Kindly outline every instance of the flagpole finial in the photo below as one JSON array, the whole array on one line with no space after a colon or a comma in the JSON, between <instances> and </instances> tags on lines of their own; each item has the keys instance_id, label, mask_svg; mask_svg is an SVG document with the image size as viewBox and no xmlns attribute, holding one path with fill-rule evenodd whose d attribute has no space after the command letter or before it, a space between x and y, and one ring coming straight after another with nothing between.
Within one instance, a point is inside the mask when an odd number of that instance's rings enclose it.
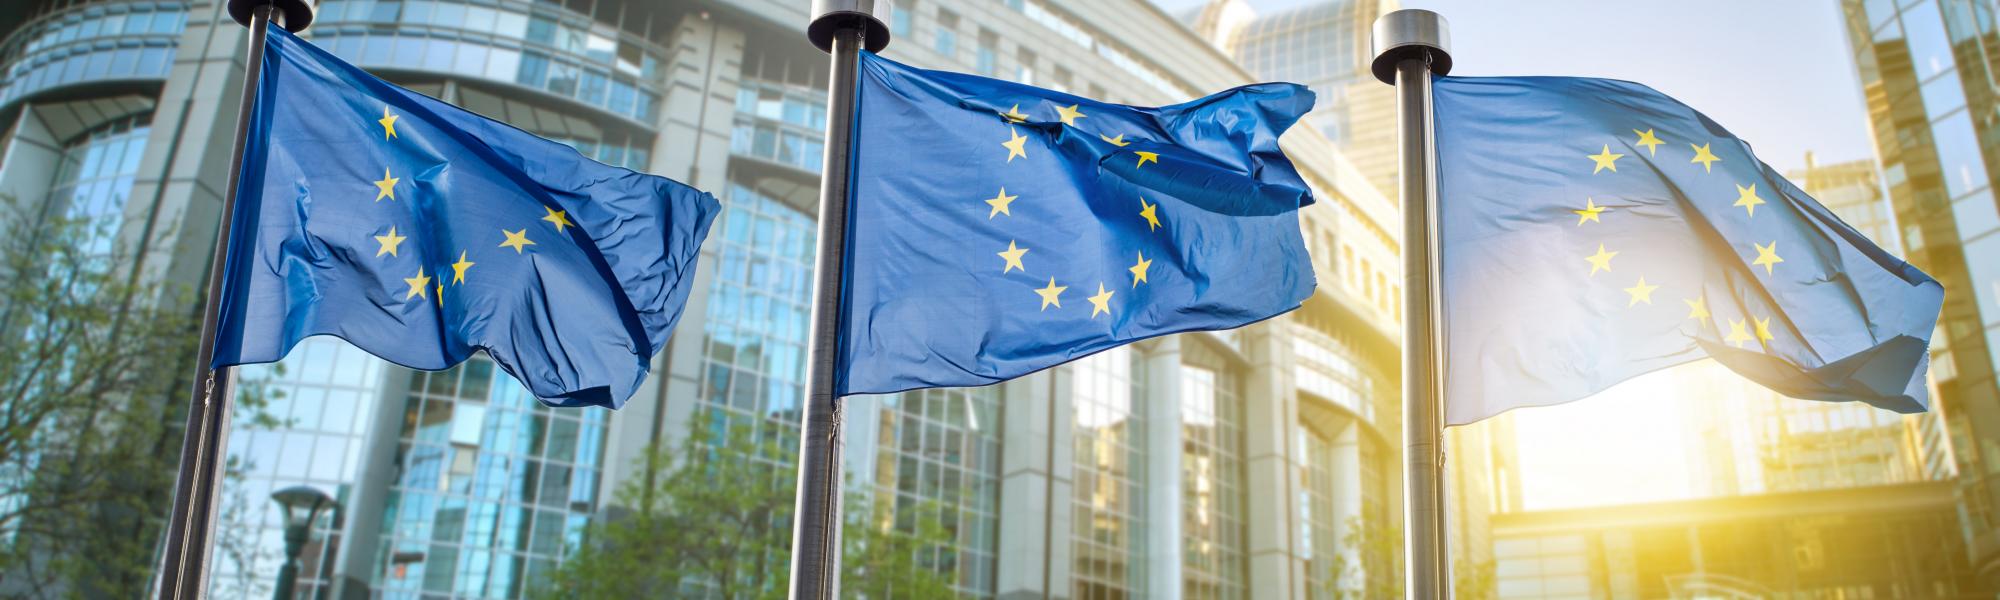
<instances>
[{"instance_id":1,"label":"flagpole finial","mask_svg":"<svg viewBox=\"0 0 2000 600\"><path fill-rule=\"evenodd\" d=\"M260 6L271 6L274 11L282 16L281 23L288 31L295 33L305 30L314 20L319 0L227 0L227 11L234 20L247 27L251 24L253 10Z\"/></svg>"},{"instance_id":2,"label":"flagpole finial","mask_svg":"<svg viewBox=\"0 0 2000 600\"><path fill-rule=\"evenodd\" d=\"M831 52L834 34L838 30L851 27L863 29L862 47L870 52L881 52L890 42L890 31L884 20L890 17L893 10L892 0L813 0L811 6L812 19L807 28L806 35L814 45L823 51Z\"/></svg>"},{"instance_id":3,"label":"flagpole finial","mask_svg":"<svg viewBox=\"0 0 2000 600\"><path fill-rule=\"evenodd\" d=\"M1372 73L1384 83L1395 84L1396 64L1406 59L1429 57L1431 72L1437 75L1447 75L1453 66L1450 54L1449 25L1445 18L1433 11L1418 9L1401 9L1380 16L1373 25L1372 45L1375 56L1371 65Z\"/></svg>"}]
</instances>

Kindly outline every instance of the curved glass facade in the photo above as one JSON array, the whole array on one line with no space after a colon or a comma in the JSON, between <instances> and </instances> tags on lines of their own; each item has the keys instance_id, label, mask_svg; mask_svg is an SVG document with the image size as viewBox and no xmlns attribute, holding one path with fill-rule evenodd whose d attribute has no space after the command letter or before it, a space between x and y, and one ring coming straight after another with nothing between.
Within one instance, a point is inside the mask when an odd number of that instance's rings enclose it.
<instances>
[{"instance_id":1,"label":"curved glass facade","mask_svg":"<svg viewBox=\"0 0 2000 600\"><path fill-rule=\"evenodd\" d=\"M117 2L85 5L46 15L9 35L0 47L0 107L40 90L85 82L142 79L165 79L170 69L177 40L185 25L186 9L184 2Z\"/></svg>"},{"instance_id":2,"label":"curved glass facade","mask_svg":"<svg viewBox=\"0 0 2000 600\"><path fill-rule=\"evenodd\" d=\"M77 137L65 145L48 201L74 219L90 223L93 229L91 254L109 255L139 168L150 130L151 114L145 113L117 119L99 126Z\"/></svg>"},{"instance_id":3,"label":"curved glass facade","mask_svg":"<svg viewBox=\"0 0 2000 600\"><path fill-rule=\"evenodd\" d=\"M447 371L411 374L397 454L399 476L390 491L384 515L386 542L379 559L381 593L385 598L513 598L530 591L581 538L583 528L598 506L599 464L603 455L607 411L552 409L539 403L525 388L482 356Z\"/></svg>"},{"instance_id":4,"label":"curved glass facade","mask_svg":"<svg viewBox=\"0 0 2000 600\"><path fill-rule=\"evenodd\" d=\"M237 379L263 388L271 400L263 410L271 423L238 420L228 447L232 476L225 488L219 509L216 548L211 580L216 597L268 597L272 592L275 574L284 557L282 513L269 496L274 490L307 484L328 493L344 506L351 505L357 480L361 475L368 421L379 401L378 386L387 364L348 344L323 337L304 340L279 364L243 366ZM315 527L311 545L302 555L299 591L316 590L327 584L323 568L343 541L336 511L330 511Z\"/></svg>"},{"instance_id":5,"label":"curved glass facade","mask_svg":"<svg viewBox=\"0 0 2000 600\"><path fill-rule=\"evenodd\" d=\"M419 70L505 82L568 98L650 127L656 120L664 85L661 72L662 52L651 43L566 10L540 3L504 2L492 6L459 0L327 0L311 32L315 43L354 64L371 69Z\"/></svg>"}]
</instances>

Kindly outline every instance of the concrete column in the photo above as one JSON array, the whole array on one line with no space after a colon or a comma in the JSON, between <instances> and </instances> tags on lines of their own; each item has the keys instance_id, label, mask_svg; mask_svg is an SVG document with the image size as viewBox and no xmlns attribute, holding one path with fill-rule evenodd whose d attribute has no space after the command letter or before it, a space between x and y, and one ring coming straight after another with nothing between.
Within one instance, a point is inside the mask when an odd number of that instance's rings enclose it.
<instances>
[{"instance_id":1,"label":"concrete column","mask_svg":"<svg viewBox=\"0 0 2000 600\"><path fill-rule=\"evenodd\" d=\"M40 119L34 106L30 105L23 108L13 122L0 135L0 198L11 198L16 204L10 211L0 214L0 233L11 230L7 221L16 218L35 218L46 204L46 197L61 159L62 141L55 138L45 123Z\"/></svg>"},{"instance_id":2,"label":"concrete column","mask_svg":"<svg viewBox=\"0 0 2000 600\"><path fill-rule=\"evenodd\" d=\"M1144 412L1144 439L1140 441L1144 450L1145 513L1148 525L1147 547L1140 551L1146 563L1148 597L1166 600L1176 600L1182 596L1183 502L1182 460L1184 451L1181 406L1186 400L1181 389L1182 341L1178 335L1159 338L1145 354L1145 394L1136 410Z\"/></svg>"},{"instance_id":3,"label":"concrete column","mask_svg":"<svg viewBox=\"0 0 2000 600\"><path fill-rule=\"evenodd\" d=\"M1072 527L1073 463L1073 424L1067 368L1057 368L1001 384L1004 401L1001 405L1002 449L996 581L997 597L1003 600L1068 598L1072 552L1069 538Z\"/></svg>"},{"instance_id":4,"label":"concrete column","mask_svg":"<svg viewBox=\"0 0 2000 600\"><path fill-rule=\"evenodd\" d=\"M154 113L152 129L124 218L119 242L129 248L143 248L140 276L151 281L188 282L191 290L206 281L225 189L245 68L247 30L226 15L219 0L195 0L189 8L188 21L176 51L174 63Z\"/></svg>"},{"instance_id":5,"label":"concrete column","mask_svg":"<svg viewBox=\"0 0 2000 600\"><path fill-rule=\"evenodd\" d=\"M717 194L727 188L728 146L745 33L714 20L690 14L676 26L666 46L674 48L668 67L668 92L661 102L649 171ZM698 255L693 288L673 336L654 360L652 375L637 393L610 421L599 497L610 498L618 487L633 477L643 477L643 454L651 444L677 450L690 429L700 386L708 301L718 257L707 245Z\"/></svg>"},{"instance_id":6,"label":"concrete column","mask_svg":"<svg viewBox=\"0 0 2000 600\"><path fill-rule=\"evenodd\" d=\"M1242 347L1250 363L1245 379L1244 414L1246 483L1248 492L1246 506L1249 597L1258 600L1304 598L1305 591L1297 505L1302 486L1300 451L1294 444L1297 427L1296 395L1292 383L1292 353L1288 336L1283 335L1284 320L1272 320L1242 329Z\"/></svg>"},{"instance_id":7,"label":"concrete column","mask_svg":"<svg viewBox=\"0 0 2000 600\"><path fill-rule=\"evenodd\" d=\"M1365 493L1361 476L1363 468L1360 446L1361 424L1350 420L1342 424L1332 440L1331 465L1329 473L1334 485L1332 524L1336 552L1349 556L1349 570L1339 574L1342 589L1366 589L1366 565L1360 554L1361 548L1350 545L1347 541L1362 517L1362 505Z\"/></svg>"},{"instance_id":8,"label":"concrete column","mask_svg":"<svg viewBox=\"0 0 2000 600\"><path fill-rule=\"evenodd\" d=\"M362 600L368 598L379 574L376 562L385 532L383 517L390 488L400 473L397 462L402 420L410 400L408 392L412 371L400 368L385 368L374 409L370 416L360 465L355 472L365 474L355 482L351 496L342 499L341 540L332 577L333 589L329 597L340 600Z\"/></svg>"}]
</instances>

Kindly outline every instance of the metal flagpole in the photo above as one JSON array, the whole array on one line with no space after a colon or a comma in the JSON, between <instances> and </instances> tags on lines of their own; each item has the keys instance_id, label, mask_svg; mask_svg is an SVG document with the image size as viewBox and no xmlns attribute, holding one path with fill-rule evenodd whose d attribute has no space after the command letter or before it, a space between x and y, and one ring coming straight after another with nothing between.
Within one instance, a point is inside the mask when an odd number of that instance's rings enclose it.
<instances>
[{"instance_id":1,"label":"metal flagpole","mask_svg":"<svg viewBox=\"0 0 2000 600\"><path fill-rule=\"evenodd\" d=\"M1451 68L1447 22L1441 15L1427 10L1407 9L1384 14L1373 24L1373 75L1397 88L1400 131L1400 198L1404 216L1405 310L1403 376L1405 471L1405 536L1408 598L1423 600L1448 598L1450 581L1445 501L1443 424L1439 374L1443 363L1436 324L1441 320L1437 295L1439 273L1436 234L1437 182L1432 97L1432 75L1446 75Z\"/></svg>"},{"instance_id":2,"label":"metal flagpole","mask_svg":"<svg viewBox=\"0 0 2000 600\"><path fill-rule=\"evenodd\" d=\"M883 20L892 10L889 0L814 0L811 6L813 18L806 31L809 40L831 56L828 114L818 213L818 236L806 382L806 393L801 434L789 584L791 599L831 600L838 597L841 547L842 403L834 391L845 273L849 211L848 203L859 50L878 52L888 45L890 34Z\"/></svg>"},{"instance_id":3,"label":"metal flagpole","mask_svg":"<svg viewBox=\"0 0 2000 600\"><path fill-rule=\"evenodd\" d=\"M212 545L213 522L222 471L220 458L225 452L233 397L234 369L211 369L223 276L243 155L263 63L267 27L274 19L293 33L307 28L315 17L315 0L228 0L227 9L232 18L249 28L248 55L231 160L206 288L204 313L200 334L192 394L187 412L173 507L169 517L166 544L159 570L158 597L163 600L191 599L205 597Z\"/></svg>"}]
</instances>

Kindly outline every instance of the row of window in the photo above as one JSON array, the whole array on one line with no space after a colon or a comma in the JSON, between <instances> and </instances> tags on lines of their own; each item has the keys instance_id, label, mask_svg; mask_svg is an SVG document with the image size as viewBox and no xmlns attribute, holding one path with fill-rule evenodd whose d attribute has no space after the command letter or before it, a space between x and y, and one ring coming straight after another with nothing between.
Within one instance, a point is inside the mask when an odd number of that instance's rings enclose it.
<instances>
[{"instance_id":1,"label":"row of window","mask_svg":"<svg viewBox=\"0 0 2000 600\"><path fill-rule=\"evenodd\" d=\"M815 173L822 168L824 150L823 133L826 118L825 95L803 87L746 78L739 89L735 107L737 115L733 128L730 149L732 154L755 157Z\"/></svg>"},{"instance_id":2,"label":"row of window","mask_svg":"<svg viewBox=\"0 0 2000 600\"><path fill-rule=\"evenodd\" d=\"M660 58L643 43L604 24L589 22L579 15L565 11L517 11L454 0L329 0L320 5L316 27L350 23L371 25L371 30L429 28L457 30L508 39L560 55L580 58L583 63L607 68L616 73L637 77L653 85L661 84Z\"/></svg>"},{"instance_id":3,"label":"row of window","mask_svg":"<svg viewBox=\"0 0 2000 600\"><path fill-rule=\"evenodd\" d=\"M103 3L54 15L13 33L0 48L0 64L14 63L21 57L74 42L125 39L137 37L177 37L184 28L186 15L184 3Z\"/></svg>"},{"instance_id":4,"label":"row of window","mask_svg":"<svg viewBox=\"0 0 2000 600\"><path fill-rule=\"evenodd\" d=\"M566 97L648 125L656 121L661 94L643 87L634 76L613 73L539 51L492 45L477 40L422 36L411 33L363 34L353 29L315 28L314 42L350 63L375 69L417 69L510 82Z\"/></svg>"}]
</instances>

